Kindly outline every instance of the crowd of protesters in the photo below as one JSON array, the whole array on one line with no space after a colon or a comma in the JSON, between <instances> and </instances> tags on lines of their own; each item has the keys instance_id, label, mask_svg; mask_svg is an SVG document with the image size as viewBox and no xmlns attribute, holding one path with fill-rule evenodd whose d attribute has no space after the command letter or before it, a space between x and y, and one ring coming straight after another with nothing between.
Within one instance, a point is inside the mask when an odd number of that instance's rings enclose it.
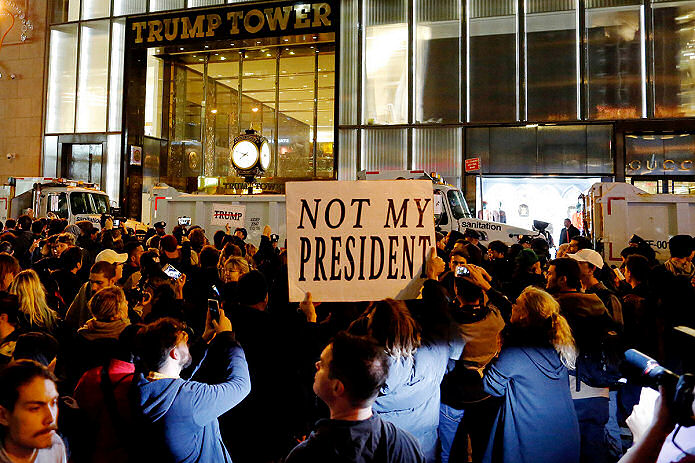
<instances>
[{"instance_id":1,"label":"crowd of protesters","mask_svg":"<svg viewBox=\"0 0 695 463\"><path fill-rule=\"evenodd\" d=\"M0 226L0 461L83 462L163 461L260 463L281 462L616 462L630 445L624 422L639 399L640 387L619 382L613 355L628 348L638 349L679 373L689 367L680 339L670 334L675 325L695 326L695 266L695 238L682 234L670 239L668 259L658 259L651 247L636 235L621 253L622 265L611 269L587 238L570 229L553 259L545 239L525 237L511 247L497 240L484 246L477 231L437 233L437 246L430 251L419 299L405 301L385 300L368 303L318 303L308 293L302 304L289 303L286 251L266 226L258 243L249 243L245 229L218 231L210 238L200 226L176 226L167 234L167 224L159 222L142 237L104 216L100 230L87 220L71 225L60 219L34 219L26 215ZM668 429L668 417L658 422Z\"/></svg>"}]
</instances>

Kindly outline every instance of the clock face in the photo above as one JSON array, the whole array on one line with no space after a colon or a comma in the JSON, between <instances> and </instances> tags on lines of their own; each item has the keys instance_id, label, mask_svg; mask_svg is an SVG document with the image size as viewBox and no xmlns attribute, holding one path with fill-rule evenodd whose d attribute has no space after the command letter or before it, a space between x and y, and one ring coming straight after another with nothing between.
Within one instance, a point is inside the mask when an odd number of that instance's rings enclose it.
<instances>
[{"instance_id":1,"label":"clock face","mask_svg":"<svg viewBox=\"0 0 695 463\"><path fill-rule=\"evenodd\" d=\"M257 162L259 155L258 149L255 144L247 140L243 140L234 145L232 152L232 161L235 166L240 169L249 169Z\"/></svg>"},{"instance_id":2,"label":"clock face","mask_svg":"<svg viewBox=\"0 0 695 463\"><path fill-rule=\"evenodd\" d=\"M271 153L269 143L266 141L264 141L261 146L260 155L260 162L262 170L267 170L270 164L271 158Z\"/></svg>"}]
</instances>

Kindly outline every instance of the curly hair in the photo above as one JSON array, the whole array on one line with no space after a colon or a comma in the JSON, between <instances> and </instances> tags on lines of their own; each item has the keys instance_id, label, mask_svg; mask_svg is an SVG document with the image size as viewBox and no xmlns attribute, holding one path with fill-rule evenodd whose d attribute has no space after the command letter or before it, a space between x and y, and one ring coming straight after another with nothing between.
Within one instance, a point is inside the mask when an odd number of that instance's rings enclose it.
<instances>
[{"instance_id":1,"label":"curly hair","mask_svg":"<svg viewBox=\"0 0 695 463\"><path fill-rule=\"evenodd\" d=\"M47 305L46 298L45 289L39 278L37 273L30 269L19 272L10 287L9 292L18 296L20 306L19 311L25 315L30 323L39 327L52 331L55 329L59 319L58 314Z\"/></svg>"}]
</instances>

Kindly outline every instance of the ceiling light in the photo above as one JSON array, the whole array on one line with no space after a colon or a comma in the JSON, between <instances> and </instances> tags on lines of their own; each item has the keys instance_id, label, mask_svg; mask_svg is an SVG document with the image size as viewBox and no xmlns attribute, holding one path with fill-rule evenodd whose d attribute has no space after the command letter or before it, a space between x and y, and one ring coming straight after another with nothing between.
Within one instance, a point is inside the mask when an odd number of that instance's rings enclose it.
<instances>
[{"instance_id":1,"label":"ceiling light","mask_svg":"<svg viewBox=\"0 0 695 463\"><path fill-rule=\"evenodd\" d=\"M223 56L219 59L223 60L227 59Z\"/></svg>"},{"instance_id":2,"label":"ceiling light","mask_svg":"<svg viewBox=\"0 0 695 463\"><path fill-rule=\"evenodd\" d=\"M250 110L255 113L259 111L259 108L258 107L254 107Z\"/></svg>"},{"instance_id":3,"label":"ceiling light","mask_svg":"<svg viewBox=\"0 0 695 463\"><path fill-rule=\"evenodd\" d=\"M216 109L212 109L211 112L213 114L217 114L218 110Z\"/></svg>"}]
</instances>

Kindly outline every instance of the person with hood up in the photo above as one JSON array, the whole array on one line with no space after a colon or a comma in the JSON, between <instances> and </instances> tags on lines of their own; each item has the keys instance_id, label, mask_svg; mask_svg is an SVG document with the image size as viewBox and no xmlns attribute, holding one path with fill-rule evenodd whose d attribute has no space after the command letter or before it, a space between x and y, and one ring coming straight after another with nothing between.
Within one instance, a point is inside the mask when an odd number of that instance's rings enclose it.
<instances>
[{"instance_id":1,"label":"person with hood up","mask_svg":"<svg viewBox=\"0 0 695 463\"><path fill-rule=\"evenodd\" d=\"M568 368L573 368L577 354L568 321L559 313L559 305L549 293L534 287L528 287L521 294L512 308L510 324L504 331L504 345L497 359L488 369L484 378L485 391L504 400L494 424L484 462L492 462L575 463L579 462L580 444L579 426L568 386Z\"/></svg>"}]
</instances>

